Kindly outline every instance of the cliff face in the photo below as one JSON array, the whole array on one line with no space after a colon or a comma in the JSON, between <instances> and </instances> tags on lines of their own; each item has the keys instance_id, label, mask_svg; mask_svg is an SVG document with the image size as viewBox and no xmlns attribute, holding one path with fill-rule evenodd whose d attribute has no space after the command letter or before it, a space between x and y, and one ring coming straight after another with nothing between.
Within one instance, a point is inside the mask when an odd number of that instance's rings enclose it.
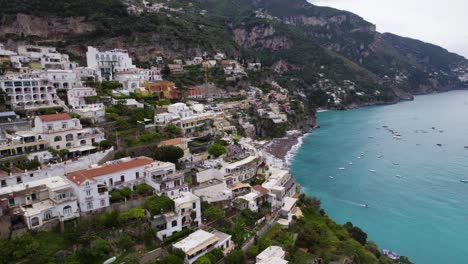
<instances>
[{"instance_id":1,"label":"cliff face","mask_svg":"<svg viewBox=\"0 0 468 264\"><path fill-rule=\"evenodd\" d=\"M390 34L382 34L375 31L375 26L355 14L331 8L314 6L305 0L187 0L157 1L165 6L158 11L138 0L85 0L81 1L63 0L60 5L44 0L12 0L6 2L0 12L0 42L5 42L8 48L15 48L17 44L30 43L58 46L61 51L68 52L83 58L88 44L104 49L115 48L127 49L139 61L151 62L157 56L171 58L201 55L205 52L222 52L245 61L261 61L264 68L272 70L264 80L273 78L298 96L303 97L314 106L345 106L393 102L399 98L410 99L412 94L444 91L460 87L468 81L468 63L466 59L436 46ZM261 78L254 82L261 85Z\"/></svg>"}]
</instances>

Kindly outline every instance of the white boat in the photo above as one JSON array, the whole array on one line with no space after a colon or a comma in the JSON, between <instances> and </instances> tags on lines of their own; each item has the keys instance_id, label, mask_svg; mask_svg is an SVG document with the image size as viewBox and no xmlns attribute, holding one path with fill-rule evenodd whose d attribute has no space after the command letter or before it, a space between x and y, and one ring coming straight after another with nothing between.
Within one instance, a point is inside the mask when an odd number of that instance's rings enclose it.
<instances>
[{"instance_id":1,"label":"white boat","mask_svg":"<svg viewBox=\"0 0 468 264\"><path fill-rule=\"evenodd\" d=\"M465 145L464 148L468 149L468 145Z\"/></svg>"},{"instance_id":2,"label":"white boat","mask_svg":"<svg viewBox=\"0 0 468 264\"><path fill-rule=\"evenodd\" d=\"M343 167L339 168L339 170L346 170L344 169L346 168Z\"/></svg>"},{"instance_id":3,"label":"white boat","mask_svg":"<svg viewBox=\"0 0 468 264\"><path fill-rule=\"evenodd\" d=\"M353 162L349 162L349 165L353 165Z\"/></svg>"},{"instance_id":4,"label":"white boat","mask_svg":"<svg viewBox=\"0 0 468 264\"><path fill-rule=\"evenodd\" d=\"M333 176L329 176L329 178L333 179L334 177Z\"/></svg>"},{"instance_id":5,"label":"white boat","mask_svg":"<svg viewBox=\"0 0 468 264\"><path fill-rule=\"evenodd\" d=\"M468 183L468 180L460 180L460 182L464 183Z\"/></svg>"},{"instance_id":6,"label":"white boat","mask_svg":"<svg viewBox=\"0 0 468 264\"><path fill-rule=\"evenodd\" d=\"M368 170L371 171L369 172L376 173L376 170L370 169L372 170Z\"/></svg>"},{"instance_id":7,"label":"white boat","mask_svg":"<svg viewBox=\"0 0 468 264\"><path fill-rule=\"evenodd\" d=\"M397 178L401 178L401 175L397 174L396 175Z\"/></svg>"}]
</instances>

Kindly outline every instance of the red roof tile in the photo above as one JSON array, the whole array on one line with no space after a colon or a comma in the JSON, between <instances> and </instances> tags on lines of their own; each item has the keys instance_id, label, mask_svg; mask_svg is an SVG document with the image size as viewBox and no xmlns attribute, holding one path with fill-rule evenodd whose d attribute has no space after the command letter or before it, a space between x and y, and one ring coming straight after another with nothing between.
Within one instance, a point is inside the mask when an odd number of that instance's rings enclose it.
<instances>
[{"instance_id":1,"label":"red roof tile","mask_svg":"<svg viewBox=\"0 0 468 264\"><path fill-rule=\"evenodd\" d=\"M183 138L175 138L173 139L165 140L160 142L160 146L166 146L175 145L179 145L183 143Z\"/></svg>"},{"instance_id":2,"label":"red roof tile","mask_svg":"<svg viewBox=\"0 0 468 264\"><path fill-rule=\"evenodd\" d=\"M147 165L153 162L154 160L150 158L146 157L138 157L127 161L111 164L105 164L99 167L79 171L67 174L67 179L79 185L87 179L94 180L94 178L100 176L109 174L120 171L124 171L133 168Z\"/></svg>"},{"instance_id":3,"label":"red roof tile","mask_svg":"<svg viewBox=\"0 0 468 264\"><path fill-rule=\"evenodd\" d=\"M38 117L43 121L48 122L52 121L67 120L71 118L68 113L60 113L62 114L58 114L42 115Z\"/></svg>"},{"instance_id":4,"label":"red roof tile","mask_svg":"<svg viewBox=\"0 0 468 264\"><path fill-rule=\"evenodd\" d=\"M268 193L268 190L265 188L259 185L256 185L252 187L254 190L262 194L264 194Z\"/></svg>"}]
</instances>

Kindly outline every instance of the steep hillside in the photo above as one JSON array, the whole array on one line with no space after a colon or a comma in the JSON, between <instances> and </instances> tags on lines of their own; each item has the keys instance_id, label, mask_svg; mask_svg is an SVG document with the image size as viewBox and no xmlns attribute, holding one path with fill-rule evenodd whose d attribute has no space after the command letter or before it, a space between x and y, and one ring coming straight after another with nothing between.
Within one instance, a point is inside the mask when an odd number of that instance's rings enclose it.
<instances>
[{"instance_id":1,"label":"steep hillside","mask_svg":"<svg viewBox=\"0 0 468 264\"><path fill-rule=\"evenodd\" d=\"M409 93L414 94L453 89L462 86L458 77L468 64L463 57L452 54L441 48L428 44L388 34L381 34L375 31L374 25L351 13L330 8L313 6L304 0L195 0L150 1L145 5L141 0L85 0L81 1L65 0L60 1L32 0L0 0L0 41L13 48L22 43L33 43L58 46L62 51L72 53L81 63L88 44L103 48L125 48L141 63L150 63L157 56L163 56L167 59L186 58L205 53L224 52L245 62L260 61L265 67L261 74L257 74L249 79L252 84L259 85L274 80L298 95L306 97L312 106L330 106L330 102L340 102L339 106L347 106L394 102L401 98L410 98Z\"/></svg>"}]
</instances>

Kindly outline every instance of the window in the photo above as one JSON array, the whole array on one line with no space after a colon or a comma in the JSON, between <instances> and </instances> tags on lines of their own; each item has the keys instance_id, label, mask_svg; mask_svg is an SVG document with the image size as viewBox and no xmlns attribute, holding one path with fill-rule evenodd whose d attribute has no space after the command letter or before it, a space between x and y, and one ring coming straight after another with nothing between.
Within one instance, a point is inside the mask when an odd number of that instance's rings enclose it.
<instances>
[{"instance_id":1,"label":"window","mask_svg":"<svg viewBox=\"0 0 468 264\"><path fill-rule=\"evenodd\" d=\"M13 198L11 198L8 200L8 204L11 206L15 205L15 199Z\"/></svg>"},{"instance_id":2,"label":"window","mask_svg":"<svg viewBox=\"0 0 468 264\"><path fill-rule=\"evenodd\" d=\"M54 142L57 142L62 140L62 137L60 136L55 136L54 138Z\"/></svg>"},{"instance_id":3,"label":"window","mask_svg":"<svg viewBox=\"0 0 468 264\"><path fill-rule=\"evenodd\" d=\"M35 193L31 194L31 198L32 200L36 200L37 199L37 195L38 194Z\"/></svg>"},{"instance_id":4,"label":"window","mask_svg":"<svg viewBox=\"0 0 468 264\"><path fill-rule=\"evenodd\" d=\"M86 183L86 186L90 186L90 182L88 180Z\"/></svg>"},{"instance_id":5,"label":"window","mask_svg":"<svg viewBox=\"0 0 468 264\"><path fill-rule=\"evenodd\" d=\"M197 207L196 203L193 203L193 209L196 209Z\"/></svg>"},{"instance_id":6,"label":"window","mask_svg":"<svg viewBox=\"0 0 468 264\"><path fill-rule=\"evenodd\" d=\"M91 201L89 202L87 202L87 208L88 210L92 210L93 208L93 202Z\"/></svg>"},{"instance_id":7,"label":"window","mask_svg":"<svg viewBox=\"0 0 468 264\"><path fill-rule=\"evenodd\" d=\"M31 220L31 226L34 227L39 225L39 218L37 217L33 217Z\"/></svg>"},{"instance_id":8,"label":"window","mask_svg":"<svg viewBox=\"0 0 468 264\"><path fill-rule=\"evenodd\" d=\"M48 125L47 128L49 130L53 130L53 126L52 125Z\"/></svg>"},{"instance_id":9,"label":"window","mask_svg":"<svg viewBox=\"0 0 468 264\"><path fill-rule=\"evenodd\" d=\"M71 216L73 213L71 206L67 205L69 206L65 206L63 209L63 215L66 216Z\"/></svg>"},{"instance_id":10,"label":"window","mask_svg":"<svg viewBox=\"0 0 468 264\"><path fill-rule=\"evenodd\" d=\"M122 183L125 182L125 176L123 175L122 174L121 178L120 178Z\"/></svg>"},{"instance_id":11,"label":"window","mask_svg":"<svg viewBox=\"0 0 468 264\"><path fill-rule=\"evenodd\" d=\"M30 177L34 177L34 174L32 173L31 172ZM36 158L37 160L37 157Z\"/></svg>"},{"instance_id":12,"label":"window","mask_svg":"<svg viewBox=\"0 0 468 264\"><path fill-rule=\"evenodd\" d=\"M136 172L135 175L136 179L139 179L139 172Z\"/></svg>"},{"instance_id":13,"label":"window","mask_svg":"<svg viewBox=\"0 0 468 264\"><path fill-rule=\"evenodd\" d=\"M73 138L74 140L73 134L67 134L66 137L66 141L73 141Z\"/></svg>"},{"instance_id":14,"label":"window","mask_svg":"<svg viewBox=\"0 0 468 264\"><path fill-rule=\"evenodd\" d=\"M172 227L178 226L177 225L177 221L175 220L173 221L172 222Z\"/></svg>"},{"instance_id":15,"label":"window","mask_svg":"<svg viewBox=\"0 0 468 264\"><path fill-rule=\"evenodd\" d=\"M113 178L109 179L109 185L112 186L113 184L113 179L111 179Z\"/></svg>"},{"instance_id":16,"label":"window","mask_svg":"<svg viewBox=\"0 0 468 264\"><path fill-rule=\"evenodd\" d=\"M17 177L16 179L17 183L18 184L22 183L22 178L21 177Z\"/></svg>"},{"instance_id":17,"label":"window","mask_svg":"<svg viewBox=\"0 0 468 264\"><path fill-rule=\"evenodd\" d=\"M1 187L6 187L7 185L6 180L1 180Z\"/></svg>"},{"instance_id":18,"label":"window","mask_svg":"<svg viewBox=\"0 0 468 264\"><path fill-rule=\"evenodd\" d=\"M91 191L89 190L86 191L86 196L91 196Z\"/></svg>"},{"instance_id":19,"label":"window","mask_svg":"<svg viewBox=\"0 0 468 264\"><path fill-rule=\"evenodd\" d=\"M44 212L43 217L44 220L48 220L52 218L52 211L50 210L48 210Z\"/></svg>"},{"instance_id":20,"label":"window","mask_svg":"<svg viewBox=\"0 0 468 264\"><path fill-rule=\"evenodd\" d=\"M67 128L67 123L62 123L62 127L63 129Z\"/></svg>"},{"instance_id":21,"label":"window","mask_svg":"<svg viewBox=\"0 0 468 264\"><path fill-rule=\"evenodd\" d=\"M105 206L105 200L103 199L101 199L100 202L101 207Z\"/></svg>"}]
</instances>

